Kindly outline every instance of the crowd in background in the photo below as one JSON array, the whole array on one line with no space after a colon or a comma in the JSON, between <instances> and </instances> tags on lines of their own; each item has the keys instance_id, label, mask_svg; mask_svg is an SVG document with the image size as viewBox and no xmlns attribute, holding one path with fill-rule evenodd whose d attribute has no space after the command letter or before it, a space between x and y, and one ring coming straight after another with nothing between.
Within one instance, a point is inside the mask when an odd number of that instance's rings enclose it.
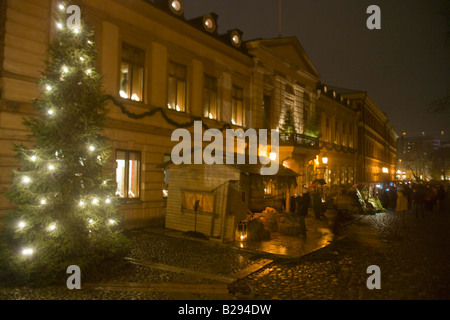
<instances>
[{"instance_id":1,"label":"crowd in background","mask_svg":"<svg viewBox=\"0 0 450 320\"><path fill-rule=\"evenodd\" d=\"M355 206L360 206L363 212L371 211L372 212L387 211L399 211L414 212L417 216L424 217L428 213L450 213L450 182L431 182L427 183L401 182L388 182L386 183L366 183L358 184L348 187L341 186L336 188L331 188L325 187L311 189L311 198L316 200L320 199L324 202L328 203L327 208L336 203L336 199L343 196L353 199Z\"/></svg>"}]
</instances>

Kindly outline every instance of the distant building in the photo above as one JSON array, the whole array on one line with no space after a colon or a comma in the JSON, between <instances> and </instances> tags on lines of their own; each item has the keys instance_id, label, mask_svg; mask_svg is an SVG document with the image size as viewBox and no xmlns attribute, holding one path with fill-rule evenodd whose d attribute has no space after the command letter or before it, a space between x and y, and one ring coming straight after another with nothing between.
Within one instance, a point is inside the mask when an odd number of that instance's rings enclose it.
<instances>
[{"instance_id":1,"label":"distant building","mask_svg":"<svg viewBox=\"0 0 450 320\"><path fill-rule=\"evenodd\" d=\"M409 137L402 134L398 139L398 162L397 179L404 180L428 181L435 180L450 180L450 146L449 142L440 136L433 136L422 134L424 135Z\"/></svg>"}]
</instances>

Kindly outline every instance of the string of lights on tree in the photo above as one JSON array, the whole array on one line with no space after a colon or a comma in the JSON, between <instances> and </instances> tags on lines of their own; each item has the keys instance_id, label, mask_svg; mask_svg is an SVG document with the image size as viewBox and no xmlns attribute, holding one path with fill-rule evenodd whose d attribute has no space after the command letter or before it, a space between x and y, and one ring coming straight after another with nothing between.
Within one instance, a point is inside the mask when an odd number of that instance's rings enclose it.
<instances>
[{"instance_id":1,"label":"string of lights on tree","mask_svg":"<svg viewBox=\"0 0 450 320\"><path fill-rule=\"evenodd\" d=\"M94 41L94 32L83 21L78 28L72 28L66 24L68 16L66 9L69 4L65 2L59 2L55 14L55 32L53 40L49 46L49 61L40 81L42 95L32 103L39 116L23 120L31 132L30 137L34 144L31 148L23 145L14 146L21 164L21 169L15 171L13 189L7 197L16 204L16 209L10 215L12 226L15 230L16 248L26 260L37 258L45 260L59 252L59 257L52 260L60 262L72 257L89 255L90 250L108 250L119 247L120 231L115 227L120 221L117 198L115 194L115 184L109 162L110 147L107 140L102 134L104 121L106 117L105 98L101 90L101 76L95 71L95 61L97 54Z\"/></svg>"}]
</instances>

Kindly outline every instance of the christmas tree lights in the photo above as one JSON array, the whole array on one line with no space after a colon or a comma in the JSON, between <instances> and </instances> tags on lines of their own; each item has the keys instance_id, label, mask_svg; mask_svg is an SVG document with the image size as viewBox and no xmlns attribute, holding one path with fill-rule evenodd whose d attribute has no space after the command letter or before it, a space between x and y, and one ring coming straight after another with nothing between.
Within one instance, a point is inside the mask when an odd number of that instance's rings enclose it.
<instances>
[{"instance_id":1,"label":"christmas tree lights","mask_svg":"<svg viewBox=\"0 0 450 320\"><path fill-rule=\"evenodd\" d=\"M121 259L125 249L125 238L118 227L121 220L114 184L106 183L113 179L109 161L110 147L107 140L102 134L107 111L101 87L101 77L95 70L96 51L93 31L82 18L80 28L69 28L65 24L69 17L65 9L70 5L81 5L76 1L58 3L55 13L55 31L53 39L49 46L49 54L47 66L41 77L42 94L33 104L38 116L24 120L24 124L31 132L32 147L14 146L22 167L15 174L13 189L7 196L16 207L10 216L12 234L8 248L11 254L27 258L17 262L16 271L24 273L31 282L38 278L45 279L49 282L64 278L67 267L74 264L86 272L103 261L117 258Z\"/></svg>"}]
</instances>

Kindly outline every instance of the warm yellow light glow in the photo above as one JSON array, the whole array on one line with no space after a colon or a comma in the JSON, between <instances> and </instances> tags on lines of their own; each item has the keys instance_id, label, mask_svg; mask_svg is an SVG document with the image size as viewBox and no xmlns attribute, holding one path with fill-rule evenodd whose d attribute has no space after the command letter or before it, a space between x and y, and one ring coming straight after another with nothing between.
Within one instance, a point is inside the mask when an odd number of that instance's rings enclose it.
<instances>
[{"instance_id":1,"label":"warm yellow light glow","mask_svg":"<svg viewBox=\"0 0 450 320\"><path fill-rule=\"evenodd\" d=\"M54 165L49 165L48 168L51 172L52 171L55 169Z\"/></svg>"},{"instance_id":2,"label":"warm yellow light glow","mask_svg":"<svg viewBox=\"0 0 450 320\"><path fill-rule=\"evenodd\" d=\"M89 149L90 151L94 151L95 150L95 146L91 145L90 144Z\"/></svg>"},{"instance_id":3,"label":"warm yellow light glow","mask_svg":"<svg viewBox=\"0 0 450 320\"><path fill-rule=\"evenodd\" d=\"M112 219L109 219L109 224L112 225L116 224L116 221Z\"/></svg>"},{"instance_id":4,"label":"warm yellow light glow","mask_svg":"<svg viewBox=\"0 0 450 320\"><path fill-rule=\"evenodd\" d=\"M269 156L270 160L275 161L277 157L277 154L273 152L271 152Z\"/></svg>"},{"instance_id":5,"label":"warm yellow light glow","mask_svg":"<svg viewBox=\"0 0 450 320\"><path fill-rule=\"evenodd\" d=\"M47 203L45 199L41 199L40 202L41 205L45 205Z\"/></svg>"},{"instance_id":6,"label":"warm yellow light glow","mask_svg":"<svg viewBox=\"0 0 450 320\"><path fill-rule=\"evenodd\" d=\"M86 204L82 201L80 201L79 204L80 207L82 207Z\"/></svg>"},{"instance_id":7,"label":"warm yellow light glow","mask_svg":"<svg viewBox=\"0 0 450 320\"><path fill-rule=\"evenodd\" d=\"M23 229L26 225L27 224L23 221L21 221L18 223L18 227L19 229Z\"/></svg>"},{"instance_id":8,"label":"warm yellow light glow","mask_svg":"<svg viewBox=\"0 0 450 320\"><path fill-rule=\"evenodd\" d=\"M99 200L96 198L95 197L92 201L92 204L96 205L99 204Z\"/></svg>"},{"instance_id":9,"label":"warm yellow light glow","mask_svg":"<svg viewBox=\"0 0 450 320\"><path fill-rule=\"evenodd\" d=\"M60 10L64 10L65 8L63 4L59 4L59 6L58 6Z\"/></svg>"},{"instance_id":10,"label":"warm yellow light glow","mask_svg":"<svg viewBox=\"0 0 450 320\"><path fill-rule=\"evenodd\" d=\"M53 88L49 85L47 85L46 88L47 91L51 91L52 89Z\"/></svg>"},{"instance_id":11,"label":"warm yellow light glow","mask_svg":"<svg viewBox=\"0 0 450 320\"><path fill-rule=\"evenodd\" d=\"M108 204L111 203L111 199L109 198L108 198L104 201Z\"/></svg>"},{"instance_id":12,"label":"warm yellow light glow","mask_svg":"<svg viewBox=\"0 0 450 320\"><path fill-rule=\"evenodd\" d=\"M323 155L322 158L322 162L323 164L327 164L328 162L328 157L325 155Z\"/></svg>"},{"instance_id":13,"label":"warm yellow light glow","mask_svg":"<svg viewBox=\"0 0 450 320\"><path fill-rule=\"evenodd\" d=\"M119 93L122 98L128 99L128 96L122 89Z\"/></svg>"},{"instance_id":14,"label":"warm yellow light glow","mask_svg":"<svg viewBox=\"0 0 450 320\"><path fill-rule=\"evenodd\" d=\"M28 176L24 176L23 178L22 176L22 183L27 184L31 182L31 180Z\"/></svg>"},{"instance_id":15,"label":"warm yellow light glow","mask_svg":"<svg viewBox=\"0 0 450 320\"><path fill-rule=\"evenodd\" d=\"M38 158L34 155L32 156L31 157L31 161L35 162L37 159Z\"/></svg>"},{"instance_id":16,"label":"warm yellow light glow","mask_svg":"<svg viewBox=\"0 0 450 320\"><path fill-rule=\"evenodd\" d=\"M62 29L63 28L63 24L58 22L57 24L56 24L58 29Z\"/></svg>"},{"instance_id":17,"label":"warm yellow light glow","mask_svg":"<svg viewBox=\"0 0 450 320\"><path fill-rule=\"evenodd\" d=\"M389 172L388 168L384 167L382 169L383 174L384 173L388 173Z\"/></svg>"},{"instance_id":18,"label":"warm yellow light glow","mask_svg":"<svg viewBox=\"0 0 450 320\"><path fill-rule=\"evenodd\" d=\"M26 248L22 250L22 254L26 256L29 256L33 254L34 252L35 251L31 248Z\"/></svg>"},{"instance_id":19,"label":"warm yellow light glow","mask_svg":"<svg viewBox=\"0 0 450 320\"><path fill-rule=\"evenodd\" d=\"M50 231L54 231L56 228L56 224L52 223L48 228Z\"/></svg>"},{"instance_id":20,"label":"warm yellow light glow","mask_svg":"<svg viewBox=\"0 0 450 320\"><path fill-rule=\"evenodd\" d=\"M83 57L78 58L81 60L79 61L84 61L86 59Z\"/></svg>"},{"instance_id":21,"label":"warm yellow light glow","mask_svg":"<svg viewBox=\"0 0 450 320\"><path fill-rule=\"evenodd\" d=\"M131 100L136 101L141 101L141 100L138 96L137 94L133 94L131 98Z\"/></svg>"},{"instance_id":22,"label":"warm yellow light glow","mask_svg":"<svg viewBox=\"0 0 450 320\"><path fill-rule=\"evenodd\" d=\"M49 114L47 115L53 115L54 114L54 110L53 109L49 109L47 113Z\"/></svg>"}]
</instances>

